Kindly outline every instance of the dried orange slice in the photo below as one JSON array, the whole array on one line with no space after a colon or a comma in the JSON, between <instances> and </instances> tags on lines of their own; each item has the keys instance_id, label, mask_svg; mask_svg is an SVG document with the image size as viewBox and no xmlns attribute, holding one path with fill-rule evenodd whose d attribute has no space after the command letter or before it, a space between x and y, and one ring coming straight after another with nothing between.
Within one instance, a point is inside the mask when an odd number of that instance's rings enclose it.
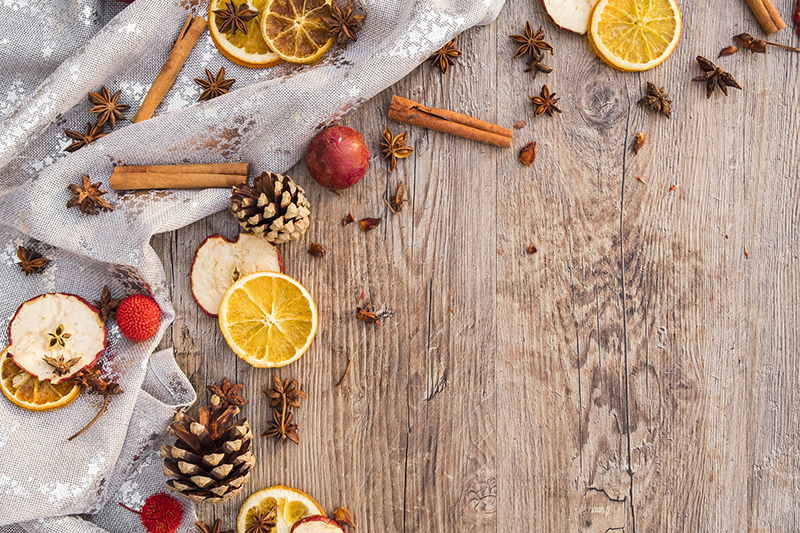
<instances>
[{"instance_id":1,"label":"dried orange slice","mask_svg":"<svg viewBox=\"0 0 800 533\"><path fill-rule=\"evenodd\" d=\"M306 352L314 338L318 322L317 308L309 292L298 282L292 278L278 272L257 272L241 278L228 288L219 307L219 324L224 337L234 353L255 367L279 367L287 365L295 361Z\"/></svg>"},{"instance_id":2,"label":"dried orange slice","mask_svg":"<svg viewBox=\"0 0 800 533\"><path fill-rule=\"evenodd\" d=\"M33 411L47 411L57 409L70 404L80 395L80 388L71 380L54 385L48 381L40 381L17 366L12 359L8 356L6 347L0 355L0 388L5 396L13 403L25 409Z\"/></svg>"},{"instance_id":3,"label":"dried orange slice","mask_svg":"<svg viewBox=\"0 0 800 533\"><path fill-rule=\"evenodd\" d=\"M680 38L682 27L681 13L675 0L599 0L590 16L588 36L591 47L602 60L611 66L623 71L641 71L650 69L658 65L668 58L674 50Z\"/></svg>"},{"instance_id":4,"label":"dried orange slice","mask_svg":"<svg viewBox=\"0 0 800 533\"><path fill-rule=\"evenodd\" d=\"M331 0L266 0L261 21L261 31L266 42L275 53L288 62L297 63L310 63L321 57L335 41L325 20L331 15Z\"/></svg>"},{"instance_id":5,"label":"dried orange slice","mask_svg":"<svg viewBox=\"0 0 800 533\"><path fill-rule=\"evenodd\" d=\"M208 26L212 40L223 56L240 65L252 68L263 68L276 65L283 61L278 55L273 52L264 40L260 28L263 15L263 7L268 0L212 0L209 5ZM236 31L233 33L220 31L220 22L215 11L226 9L231 1L238 7L243 4L248 3L250 8L260 12L257 17L245 23L247 32Z\"/></svg>"},{"instance_id":6,"label":"dried orange slice","mask_svg":"<svg viewBox=\"0 0 800 533\"><path fill-rule=\"evenodd\" d=\"M254 522L259 514L267 513L274 508L276 512L276 527L272 533L289 533L293 525L300 520L308 516L317 515L325 516L325 512L315 499L302 491L284 486L278 485L264 489L253 494L245 501L240 510L237 521L237 533L245 533L253 530Z\"/></svg>"}]
</instances>

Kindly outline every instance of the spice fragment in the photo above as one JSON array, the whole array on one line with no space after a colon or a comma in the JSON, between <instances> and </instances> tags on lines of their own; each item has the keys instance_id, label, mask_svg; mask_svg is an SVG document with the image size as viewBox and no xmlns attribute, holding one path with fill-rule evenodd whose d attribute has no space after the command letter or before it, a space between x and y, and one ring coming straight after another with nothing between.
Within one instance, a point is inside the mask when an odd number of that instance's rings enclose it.
<instances>
[{"instance_id":1,"label":"spice fragment","mask_svg":"<svg viewBox=\"0 0 800 533\"><path fill-rule=\"evenodd\" d=\"M404 184L400 183L397 187L394 197L389 199L384 199L385 203L386 203L393 214L399 214L403 208L403 204L407 201L405 198L406 188Z\"/></svg>"},{"instance_id":2,"label":"spice fragment","mask_svg":"<svg viewBox=\"0 0 800 533\"><path fill-rule=\"evenodd\" d=\"M335 387L339 387L345 380L349 373L351 367L352 361L352 359L348 359L348 361L344 372L342 376L338 382L337 383Z\"/></svg>"},{"instance_id":3,"label":"spice fragment","mask_svg":"<svg viewBox=\"0 0 800 533\"><path fill-rule=\"evenodd\" d=\"M748 250L746 246L744 246L744 250L745 258L748 259L749 259L750 255Z\"/></svg>"},{"instance_id":4,"label":"spice fragment","mask_svg":"<svg viewBox=\"0 0 800 533\"><path fill-rule=\"evenodd\" d=\"M351 512L346 508L341 506L334 511L334 519L341 527L347 526L356 529L356 526L353 519Z\"/></svg>"},{"instance_id":5,"label":"spice fragment","mask_svg":"<svg viewBox=\"0 0 800 533\"><path fill-rule=\"evenodd\" d=\"M376 218L368 217L360 220L359 222L361 229L365 232L376 228L380 223L382 218Z\"/></svg>"},{"instance_id":6,"label":"spice fragment","mask_svg":"<svg viewBox=\"0 0 800 533\"><path fill-rule=\"evenodd\" d=\"M377 314L372 311L372 306L369 302L362 307L357 307L356 314L356 318L363 321L367 323L371 323L380 324L379 320L380 318Z\"/></svg>"},{"instance_id":7,"label":"spice fragment","mask_svg":"<svg viewBox=\"0 0 800 533\"><path fill-rule=\"evenodd\" d=\"M538 252L538 248L535 245L531 244L526 250L528 254L535 254Z\"/></svg>"},{"instance_id":8,"label":"spice fragment","mask_svg":"<svg viewBox=\"0 0 800 533\"><path fill-rule=\"evenodd\" d=\"M326 250L323 244L316 243L312 243L308 249L308 253L314 257L319 258L326 256Z\"/></svg>"},{"instance_id":9,"label":"spice fragment","mask_svg":"<svg viewBox=\"0 0 800 533\"><path fill-rule=\"evenodd\" d=\"M536 159L537 155L537 145L536 140L525 145L521 150L519 154L519 161L524 164L530 167Z\"/></svg>"},{"instance_id":10,"label":"spice fragment","mask_svg":"<svg viewBox=\"0 0 800 533\"><path fill-rule=\"evenodd\" d=\"M345 226L355 221L354 217L352 213L348 213L343 219L342 221L342 225Z\"/></svg>"},{"instance_id":11,"label":"spice fragment","mask_svg":"<svg viewBox=\"0 0 800 533\"><path fill-rule=\"evenodd\" d=\"M673 184L669 189L670 193L671 192L675 190L679 187L679 184Z\"/></svg>"},{"instance_id":12,"label":"spice fragment","mask_svg":"<svg viewBox=\"0 0 800 533\"><path fill-rule=\"evenodd\" d=\"M636 179L642 183L646 185L647 183L642 177L638 176L636 176Z\"/></svg>"},{"instance_id":13,"label":"spice fragment","mask_svg":"<svg viewBox=\"0 0 800 533\"><path fill-rule=\"evenodd\" d=\"M719 57L726 57L734 54L738 51L738 47L734 45L729 45L721 50L718 56Z\"/></svg>"},{"instance_id":14,"label":"spice fragment","mask_svg":"<svg viewBox=\"0 0 800 533\"><path fill-rule=\"evenodd\" d=\"M525 127L526 126L526 122L521 120L517 122L512 126L516 129L521 129Z\"/></svg>"},{"instance_id":15,"label":"spice fragment","mask_svg":"<svg viewBox=\"0 0 800 533\"><path fill-rule=\"evenodd\" d=\"M639 151L641 150L645 143L646 137L646 132L639 132L635 137L634 143L632 147L634 153L638 155Z\"/></svg>"}]
</instances>

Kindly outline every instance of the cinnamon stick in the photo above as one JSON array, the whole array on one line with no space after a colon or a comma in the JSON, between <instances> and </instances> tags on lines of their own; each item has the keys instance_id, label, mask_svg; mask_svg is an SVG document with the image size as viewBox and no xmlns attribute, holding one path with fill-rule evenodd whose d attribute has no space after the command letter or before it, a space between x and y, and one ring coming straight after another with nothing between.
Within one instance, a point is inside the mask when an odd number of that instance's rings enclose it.
<instances>
[{"instance_id":1,"label":"cinnamon stick","mask_svg":"<svg viewBox=\"0 0 800 533\"><path fill-rule=\"evenodd\" d=\"M444 109L430 108L396 95L392 97L388 118L399 122L418 126L505 148L510 148L514 130L509 129L465 115Z\"/></svg>"},{"instance_id":2,"label":"cinnamon stick","mask_svg":"<svg viewBox=\"0 0 800 533\"><path fill-rule=\"evenodd\" d=\"M746 0L757 19L759 23L767 34L772 34L786 27L786 25L771 0Z\"/></svg>"},{"instance_id":3,"label":"cinnamon stick","mask_svg":"<svg viewBox=\"0 0 800 533\"><path fill-rule=\"evenodd\" d=\"M146 120L152 117L156 109L175 82L179 73L206 27L207 21L200 16L189 15L181 30L178 38L163 67L151 86L141 106L130 121L134 123Z\"/></svg>"},{"instance_id":4,"label":"cinnamon stick","mask_svg":"<svg viewBox=\"0 0 800 533\"><path fill-rule=\"evenodd\" d=\"M249 163L224 163L220 164L163 165L143 166L118 166L113 169L110 179L111 190L116 190L176 189L228 188L248 180Z\"/></svg>"}]
</instances>

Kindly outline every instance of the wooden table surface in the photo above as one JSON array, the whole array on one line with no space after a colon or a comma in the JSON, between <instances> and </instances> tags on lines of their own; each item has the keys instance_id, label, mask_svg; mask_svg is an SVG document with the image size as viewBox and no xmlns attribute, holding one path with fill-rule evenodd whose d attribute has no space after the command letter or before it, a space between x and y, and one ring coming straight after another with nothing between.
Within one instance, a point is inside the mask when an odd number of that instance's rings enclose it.
<instances>
[{"instance_id":1,"label":"wooden table surface","mask_svg":"<svg viewBox=\"0 0 800 533\"><path fill-rule=\"evenodd\" d=\"M745 88L706 98L705 85L689 81L701 72L694 59L699 54L711 59L741 31L765 37L743 0L710 7L701 2L682 1L684 32L677 50L665 64L642 74L616 72L598 61L583 38L555 28L535 0L508 0L495 24L470 30L457 38L464 55L444 77L426 64L349 115L342 123L363 132L373 154L367 178L340 197L314 184L301 162L288 173L306 188L312 203L313 223L303 240L282 246L287 272L307 286L319 306L320 322L315 342L299 362L277 371L253 369L232 354L213 319L204 315L191 298L189 272L195 248L212 232L235 237L239 227L227 210L152 242L164 261L177 315L163 346L174 346L180 364L198 389L225 376L245 384L251 403L243 410L259 435L271 413L262 390L272 375L299 379L309 396L297 414L302 445L256 437L257 462L251 483L231 502L198 508L202 519L223 518L223 529L231 527L245 495L273 484L293 485L314 495L329 512L341 504L352 510L360 532L727 532L800 531L800 373L798 369L798 241L800 150L800 54L773 49L765 56L746 52L718 60ZM408 141L416 151L391 174L377 147L393 93L507 126L524 119L510 151L411 127ZM532 80L508 35L522 32L526 19L544 27L557 52L546 60L554 72ZM637 105L648 80L665 87L675 103L671 121ZM535 118L529 98L545 83L558 94L563 115ZM376 327L354 319L356 303L362 291L373 304L390 308L393 315ZM401 181L408 186L410 202L399 216L392 215L383 201ZM356 217L383 217L379 229L366 233L340 222L349 211ZM517 162L518 148L535 139L539 157L530 169ZM317 260L305 252L312 241L325 244L328 256ZM637 132L648 134L643 151L634 156L630 148ZM789 27L772 39L797 46L799 40ZM788 21L793 0L776 1ZM353 367L341 388L336 386L350 359ZM391 122L394 134L410 128Z\"/></svg>"}]
</instances>

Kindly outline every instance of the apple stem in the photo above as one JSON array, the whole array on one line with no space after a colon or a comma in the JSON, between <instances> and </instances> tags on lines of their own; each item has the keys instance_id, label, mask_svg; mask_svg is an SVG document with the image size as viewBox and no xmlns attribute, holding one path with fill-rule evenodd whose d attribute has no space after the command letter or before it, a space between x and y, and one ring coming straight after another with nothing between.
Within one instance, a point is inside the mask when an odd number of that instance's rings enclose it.
<instances>
[{"instance_id":1,"label":"apple stem","mask_svg":"<svg viewBox=\"0 0 800 533\"><path fill-rule=\"evenodd\" d=\"M94 418L83 428L75 434L67 439L69 441L73 440L79 436L93 425L107 409L109 399L109 395L105 393L104 397L104 401L103 405L100 410Z\"/></svg>"}]
</instances>

